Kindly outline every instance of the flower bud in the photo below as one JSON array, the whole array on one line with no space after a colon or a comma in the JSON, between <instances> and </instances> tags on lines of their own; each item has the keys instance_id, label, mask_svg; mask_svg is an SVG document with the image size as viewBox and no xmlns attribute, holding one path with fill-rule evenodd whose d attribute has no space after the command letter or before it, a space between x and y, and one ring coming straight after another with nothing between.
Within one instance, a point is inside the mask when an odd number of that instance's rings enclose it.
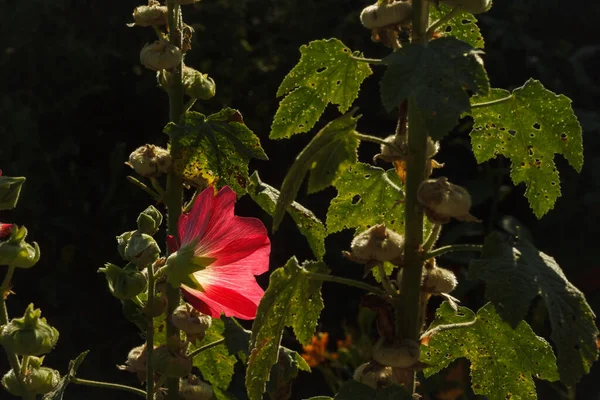
<instances>
[{"instance_id":1,"label":"flower bud","mask_svg":"<svg viewBox=\"0 0 600 400\"><path fill-rule=\"evenodd\" d=\"M0 333L0 343L7 349L19 355L26 356L38 356L48 353L56 345L59 335L58 331L47 323L45 318L41 318L41 309L35 309L32 303L27 308L22 318L14 318L6 325L2 329Z\"/></svg>"},{"instance_id":2,"label":"flower bud","mask_svg":"<svg viewBox=\"0 0 600 400\"><path fill-rule=\"evenodd\" d=\"M98 273L104 273L111 293L117 298L121 300L127 300L133 298L145 290L147 283L146 279L142 273L138 271L133 264L129 264L126 268L122 269L115 265L110 263L106 263L104 268L99 268Z\"/></svg>"},{"instance_id":3,"label":"flower bud","mask_svg":"<svg viewBox=\"0 0 600 400\"><path fill-rule=\"evenodd\" d=\"M149 235L137 232L135 232L130 238L125 248L125 259L140 267L150 265L157 259L160 253L160 248L154 239Z\"/></svg>"},{"instance_id":4,"label":"flower bud","mask_svg":"<svg viewBox=\"0 0 600 400\"><path fill-rule=\"evenodd\" d=\"M392 3L374 4L363 9L360 15L360 18L362 25L369 29L380 28L391 25L397 25L410 19L412 12L412 3L407 1L397 1Z\"/></svg>"},{"instance_id":5,"label":"flower bud","mask_svg":"<svg viewBox=\"0 0 600 400\"><path fill-rule=\"evenodd\" d=\"M354 372L353 379L358 382L362 383L373 388L373 389L380 390L393 384L392 375L392 367L382 365L375 361L370 361L359 366Z\"/></svg>"},{"instance_id":6,"label":"flower bud","mask_svg":"<svg viewBox=\"0 0 600 400\"><path fill-rule=\"evenodd\" d=\"M161 345L152 351L151 358L151 365L156 372L169 377L175 377L179 378L187 375L191 372L192 366L192 360L186 357L179 351L175 353L169 350L166 345Z\"/></svg>"},{"instance_id":7,"label":"flower bud","mask_svg":"<svg viewBox=\"0 0 600 400\"><path fill-rule=\"evenodd\" d=\"M144 382L146 378L146 372L147 368L146 363L147 359L147 355L146 344L131 349L127 358L126 365L116 366L121 370L123 370L131 372L136 373L140 381Z\"/></svg>"},{"instance_id":8,"label":"flower bud","mask_svg":"<svg viewBox=\"0 0 600 400\"><path fill-rule=\"evenodd\" d=\"M178 67L182 61L182 54L180 49L165 40L159 40L152 43L149 43L144 46L140 52L140 62L147 68L155 71L159 71L165 69L170 69Z\"/></svg>"},{"instance_id":9,"label":"flower bud","mask_svg":"<svg viewBox=\"0 0 600 400\"><path fill-rule=\"evenodd\" d=\"M201 380L195 375L188 375L187 377L180 380L180 395L183 400L210 400L213 395L213 390L211 385Z\"/></svg>"},{"instance_id":10,"label":"flower bud","mask_svg":"<svg viewBox=\"0 0 600 400\"><path fill-rule=\"evenodd\" d=\"M147 6L139 6L135 8L133 14L134 22L130 24L126 24L130 27L136 26L145 27L156 25L163 25L167 24L167 18L168 10L167 6L160 6L159 1L151 0Z\"/></svg>"},{"instance_id":11,"label":"flower bud","mask_svg":"<svg viewBox=\"0 0 600 400\"><path fill-rule=\"evenodd\" d=\"M1 171L0 172L0 210L6 210L15 208L19 198L21 189L26 179L23 177L10 177L2 176Z\"/></svg>"},{"instance_id":12,"label":"flower bud","mask_svg":"<svg viewBox=\"0 0 600 400\"><path fill-rule=\"evenodd\" d=\"M151 235L151 236L157 233L159 229L163 219L162 215L158 209L151 205L141 213L139 215L137 219L138 232L145 234Z\"/></svg>"},{"instance_id":13,"label":"flower bud","mask_svg":"<svg viewBox=\"0 0 600 400\"><path fill-rule=\"evenodd\" d=\"M447 269L435 266L432 268L425 268L423 272L423 280L422 287L424 291L436 294L441 293L450 293L455 289L458 283L455 274L451 271Z\"/></svg>"},{"instance_id":14,"label":"flower bud","mask_svg":"<svg viewBox=\"0 0 600 400\"><path fill-rule=\"evenodd\" d=\"M0 243L0 265L7 265L5 266L13 265L19 268L25 268L25 269L33 267L40 259L40 249L36 242L33 242L33 246L23 241L17 244L9 241Z\"/></svg>"},{"instance_id":15,"label":"flower bud","mask_svg":"<svg viewBox=\"0 0 600 400\"><path fill-rule=\"evenodd\" d=\"M13 225L14 224L10 224L0 223L0 239L3 239L10 236L12 231Z\"/></svg>"},{"instance_id":16,"label":"flower bud","mask_svg":"<svg viewBox=\"0 0 600 400\"><path fill-rule=\"evenodd\" d=\"M120 255L124 260L125 258L125 250L129 241L131 237L135 232L136 231L128 231L130 232L126 232L121 235L116 237L118 243L117 245L117 249Z\"/></svg>"},{"instance_id":17,"label":"flower bud","mask_svg":"<svg viewBox=\"0 0 600 400\"><path fill-rule=\"evenodd\" d=\"M185 94L195 99L207 100L213 98L216 92L216 86L214 80L206 75L192 68L184 67L183 79L183 83Z\"/></svg>"},{"instance_id":18,"label":"flower bud","mask_svg":"<svg viewBox=\"0 0 600 400\"><path fill-rule=\"evenodd\" d=\"M130 154L128 164L138 174L145 177L155 177L168 172L171 165L171 158L169 151L158 146L148 144L138 148Z\"/></svg>"},{"instance_id":19,"label":"flower bud","mask_svg":"<svg viewBox=\"0 0 600 400\"><path fill-rule=\"evenodd\" d=\"M407 339L390 344L385 342L381 338L375 345L373 349L373 359L380 364L396 368L407 368L415 364L419 361L420 351L420 343L416 341Z\"/></svg>"},{"instance_id":20,"label":"flower bud","mask_svg":"<svg viewBox=\"0 0 600 400\"><path fill-rule=\"evenodd\" d=\"M433 223L448 223L451 217L461 221L477 222L480 220L469 214L471 203L471 199L467 190L460 186L450 183L446 177L441 177L437 179L430 179L422 182L418 189L417 196L419 203L423 206L428 217Z\"/></svg>"},{"instance_id":21,"label":"flower bud","mask_svg":"<svg viewBox=\"0 0 600 400\"><path fill-rule=\"evenodd\" d=\"M371 261L388 261L397 264L402 262L404 247L404 240L403 236L391 230L387 229L383 223L372 227L356 236L352 241L351 246L351 251L347 256L352 260L359 263L367 263Z\"/></svg>"},{"instance_id":22,"label":"flower bud","mask_svg":"<svg viewBox=\"0 0 600 400\"><path fill-rule=\"evenodd\" d=\"M199 312L188 304L186 303L179 306L172 312L171 319L173 323L177 328L186 333L187 338L191 342L195 342L203 339L206 331L212 325L212 318L209 316Z\"/></svg>"},{"instance_id":23,"label":"flower bud","mask_svg":"<svg viewBox=\"0 0 600 400\"><path fill-rule=\"evenodd\" d=\"M2 385L11 394L22 397L27 393L41 394L45 394L53 390L57 386L60 381L60 376L59 372L53 369L45 367L40 367L41 362L39 362L34 366L30 365L23 379L24 381L24 387L21 386L17 377L12 369L2 377Z\"/></svg>"},{"instance_id":24,"label":"flower bud","mask_svg":"<svg viewBox=\"0 0 600 400\"><path fill-rule=\"evenodd\" d=\"M460 6L462 10L472 14L478 14L486 12L491 8L492 4L492 0L439 0L443 3L453 8L459 6Z\"/></svg>"}]
</instances>

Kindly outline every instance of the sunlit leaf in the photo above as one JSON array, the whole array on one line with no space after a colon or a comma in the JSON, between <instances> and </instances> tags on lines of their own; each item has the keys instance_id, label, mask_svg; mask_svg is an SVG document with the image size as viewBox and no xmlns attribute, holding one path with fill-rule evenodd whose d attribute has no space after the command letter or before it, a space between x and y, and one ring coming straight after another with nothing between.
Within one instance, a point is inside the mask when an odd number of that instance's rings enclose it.
<instances>
[{"instance_id":1,"label":"sunlit leaf","mask_svg":"<svg viewBox=\"0 0 600 400\"><path fill-rule=\"evenodd\" d=\"M428 346L422 346L421 361L431 366L424 371L426 377L433 375L449 365L454 360L464 357L471 361L471 371L473 393L486 396L488 400L523 399L537 399L533 377L555 382L559 377L556 366L556 360L549 343L537 336L526 322L521 321L514 330L497 314L492 304L488 303L478 311L476 322L470 326L445 330L431 336ZM472 321L475 317L474 312L465 307L459 307L458 313L445 301L436 312L436 318L431 327Z\"/></svg>"},{"instance_id":2,"label":"sunlit leaf","mask_svg":"<svg viewBox=\"0 0 600 400\"><path fill-rule=\"evenodd\" d=\"M236 362L236 357L230 354L226 345L219 345L202 352L193 358L193 365L199 369L204 379L212 385L221 389L226 390L230 383L234 372L234 366ZM205 338L197 345L190 345L190 351L222 339L225 328L223 320L213 318L211 327L207 330Z\"/></svg>"},{"instance_id":3,"label":"sunlit leaf","mask_svg":"<svg viewBox=\"0 0 600 400\"><path fill-rule=\"evenodd\" d=\"M340 112L345 113L350 107L358 95L361 84L372 72L368 64L353 59L353 52L337 39L314 41L300 48L301 57L299 62L284 79L277 92L278 97L287 95L282 101L275 116L271 130L270 137L274 139L286 138L296 133L307 132L313 127L320 117L328 103L337 104Z\"/></svg>"},{"instance_id":4,"label":"sunlit leaf","mask_svg":"<svg viewBox=\"0 0 600 400\"><path fill-rule=\"evenodd\" d=\"M43 400L62 400L65 392L68 385L71 381L71 379L75 377L78 369L83 362L89 351L85 351L78 355L75 359L70 361L68 371L61 379L59 383L54 390L48 393L43 396Z\"/></svg>"},{"instance_id":5,"label":"sunlit leaf","mask_svg":"<svg viewBox=\"0 0 600 400\"><path fill-rule=\"evenodd\" d=\"M537 296L541 296L547 307L552 330L551 337L556 346L558 355L558 364L561 380L568 385L574 385L585 374L589 373L591 365L598 357L598 350L596 340L599 333L594 320L595 316L582 293L568 281L561 269L553 258L539 251L530 243L522 239L516 242L503 238L500 234L492 233L485 241L482 259L471 262L470 269L470 277L486 281L486 296L495 304L499 314L514 327L526 316L532 300Z\"/></svg>"},{"instance_id":6,"label":"sunlit leaf","mask_svg":"<svg viewBox=\"0 0 600 400\"><path fill-rule=\"evenodd\" d=\"M467 43L475 48L484 48L484 40L477 24L477 20L475 16L462 10L446 23L441 25L437 31L441 36L452 36ZM450 12L451 7L440 3L439 7L430 7L430 18L432 22L439 20L444 15Z\"/></svg>"},{"instance_id":7,"label":"sunlit leaf","mask_svg":"<svg viewBox=\"0 0 600 400\"><path fill-rule=\"evenodd\" d=\"M488 97L475 96L472 100L473 104L482 103L509 97L509 100L484 107L473 108L471 114L474 119L474 126L471 135L473 151L479 164L499 155L504 155L512 161L511 176L513 184L526 183L525 195L536 216L540 218L552 208L561 193L559 174L554 161L555 154L562 154L573 168L580 172L583 164L582 129L573 112L570 99L563 95L557 95L543 87L539 81L531 79L522 87L511 92L495 88Z\"/></svg>"}]
</instances>

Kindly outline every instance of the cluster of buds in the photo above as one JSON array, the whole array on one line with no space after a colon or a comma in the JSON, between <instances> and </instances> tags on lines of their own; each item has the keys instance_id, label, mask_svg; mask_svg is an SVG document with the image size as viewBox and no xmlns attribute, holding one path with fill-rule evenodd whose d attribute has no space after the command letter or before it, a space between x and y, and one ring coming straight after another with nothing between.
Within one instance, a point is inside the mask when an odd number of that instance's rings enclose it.
<instances>
[{"instance_id":1,"label":"cluster of buds","mask_svg":"<svg viewBox=\"0 0 600 400\"><path fill-rule=\"evenodd\" d=\"M60 383L60 375L58 371L47 367L42 367L43 357L40 358L31 356L28 360L27 368L22 377L23 384L20 383L16 373L12 369L4 375L1 382L3 387L14 396L23 397L33 394L40 395L48 393L54 389Z\"/></svg>"},{"instance_id":2,"label":"cluster of buds","mask_svg":"<svg viewBox=\"0 0 600 400\"><path fill-rule=\"evenodd\" d=\"M185 333L188 341L194 343L203 339L207 330L212 325L212 320L211 316L203 314L192 307L189 304L185 303L176 308L171 316L171 319L173 323L177 328Z\"/></svg>"},{"instance_id":3,"label":"cluster of buds","mask_svg":"<svg viewBox=\"0 0 600 400\"><path fill-rule=\"evenodd\" d=\"M134 170L140 176L152 178L160 176L162 174L168 173L172 162L171 156L168 150L154 145L148 144L138 148L131 153L128 161L126 164Z\"/></svg>"},{"instance_id":4,"label":"cluster of buds","mask_svg":"<svg viewBox=\"0 0 600 400\"><path fill-rule=\"evenodd\" d=\"M422 205L427 216L433 223L442 224L449 222L452 217L460 221L481 222L476 218L469 213L471 206L471 198L467 190L460 186L450 183L446 177L441 177L437 179L431 179L423 181L418 188L417 197L420 204Z\"/></svg>"}]
</instances>

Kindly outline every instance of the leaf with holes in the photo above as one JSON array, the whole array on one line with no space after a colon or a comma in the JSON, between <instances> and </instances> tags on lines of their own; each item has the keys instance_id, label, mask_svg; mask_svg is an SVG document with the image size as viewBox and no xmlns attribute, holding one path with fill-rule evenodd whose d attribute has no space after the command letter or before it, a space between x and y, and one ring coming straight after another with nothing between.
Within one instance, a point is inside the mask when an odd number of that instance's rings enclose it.
<instances>
[{"instance_id":1,"label":"leaf with holes","mask_svg":"<svg viewBox=\"0 0 600 400\"><path fill-rule=\"evenodd\" d=\"M471 113L474 119L474 126L471 135L473 151L478 162L482 163L500 154L510 158L512 163L511 176L513 184L526 183L525 195L536 216L540 218L555 206L556 199L561 196L559 174L554 161L555 154L562 154L573 168L580 173L583 163L582 129L572 110L570 99L563 95L557 95L543 87L539 81L530 79L523 87L514 90L512 94L504 90L494 89L488 97L473 97L473 104L489 102L501 99L508 100L481 107L474 107Z\"/></svg>"},{"instance_id":2,"label":"leaf with holes","mask_svg":"<svg viewBox=\"0 0 600 400\"><path fill-rule=\"evenodd\" d=\"M454 17L447 22L441 25L438 30L439 34L443 37L447 36L451 36L467 43L475 48L484 48L484 40L477 24L477 20L475 16L466 12L462 11L457 13ZM439 7L430 7L430 18L432 21L436 21L451 11L451 7L440 3Z\"/></svg>"},{"instance_id":3,"label":"leaf with holes","mask_svg":"<svg viewBox=\"0 0 600 400\"><path fill-rule=\"evenodd\" d=\"M280 351L280 344L285 326L292 326L297 339L303 344L309 344L315 331L317 322L324 305L321 296L321 281L310 281L307 271L312 272L325 273L329 271L322 262L304 262L301 267L295 257L289 260L285 266L274 271L271 275L269 285L260 303L252 329L251 351L246 376L246 386L250 400L257 400L261 399L273 365L277 362Z\"/></svg>"},{"instance_id":4,"label":"leaf with holes","mask_svg":"<svg viewBox=\"0 0 600 400\"><path fill-rule=\"evenodd\" d=\"M287 211L293 219L301 232L306 238L315 256L318 260L322 259L325 253L325 249L324 240L327 234L324 224L315 216L313 212L294 201L287 207ZM257 171L250 176L250 182L248 188L248 192L254 201L265 211L269 214L273 215L280 195L279 191L261 181Z\"/></svg>"},{"instance_id":5,"label":"leaf with holes","mask_svg":"<svg viewBox=\"0 0 600 400\"><path fill-rule=\"evenodd\" d=\"M331 202L327 214L327 229L329 234L338 232L344 229L353 228L362 231L376 224L385 223L387 227L399 233L404 233L404 206L402 202L404 198L403 185L393 169L386 171L381 168L363 163L357 163L346 170L335 183L338 194Z\"/></svg>"},{"instance_id":6,"label":"leaf with holes","mask_svg":"<svg viewBox=\"0 0 600 400\"><path fill-rule=\"evenodd\" d=\"M284 179L273 217L273 224L274 230L278 227L287 209L294 200L306 174L310 171L308 186L309 193L313 193L326 188L335 182L342 173L357 161L357 149L360 142L354 134L358 117L353 117L356 109L329 123L317 134L298 156Z\"/></svg>"},{"instance_id":7,"label":"leaf with holes","mask_svg":"<svg viewBox=\"0 0 600 400\"><path fill-rule=\"evenodd\" d=\"M486 281L486 296L495 304L499 314L514 327L525 317L534 298L540 295L546 304L552 329L551 337L557 348L559 369L561 380L568 385L575 385L584 374L589 373L591 365L598 357L598 352L596 339L599 333L594 320L595 316L582 293L568 281L561 269L553 258L539 251L530 243L523 239L516 242L503 238L499 233L494 233L486 238L481 259L472 262L470 266L470 277Z\"/></svg>"},{"instance_id":8,"label":"leaf with holes","mask_svg":"<svg viewBox=\"0 0 600 400\"><path fill-rule=\"evenodd\" d=\"M521 321L514 330L497 315L493 304L489 303L479 310L475 324L444 330L434 334L430 337L428 346L423 346L420 361L432 366L424 371L426 377L434 375L458 358L464 357L470 360L473 393L486 396L490 400L521 399L537 399L533 377L556 382L559 378L556 366L556 360L549 343L536 335L525 321ZM437 310L435 319L430 328L443 325L466 323L475 320L474 312L465 307L459 307L458 313L445 301Z\"/></svg>"},{"instance_id":9,"label":"leaf with holes","mask_svg":"<svg viewBox=\"0 0 600 400\"><path fill-rule=\"evenodd\" d=\"M433 139L438 140L445 136L457 125L461 114L470 111L469 91L488 94L489 90L489 80L476 50L466 43L451 37L431 41L427 47L420 44L411 44L402 48L383 59L387 69L380 83L382 101L387 110L391 111L407 99L414 99L415 115Z\"/></svg>"},{"instance_id":10,"label":"leaf with holes","mask_svg":"<svg viewBox=\"0 0 600 400\"><path fill-rule=\"evenodd\" d=\"M296 133L307 132L313 127L320 117L328 103L337 104L340 112L345 113L357 97L361 84L372 72L368 64L355 60L352 51L337 39L314 41L300 48L301 57L299 62L284 79L277 92L278 97L287 95L281 102L272 124L270 136L273 139L287 138Z\"/></svg>"},{"instance_id":11,"label":"leaf with holes","mask_svg":"<svg viewBox=\"0 0 600 400\"><path fill-rule=\"evenodd\" d=\"M261 146L258 138L243 122L241 114L236 110L226 108L215 114L207 116L197 112L189 112L184 115L179 123L169 123L163 131L171 136L174 148L180 149L173 162L174 170L185 179L192 180L199 178L204 178L211 184L216 182L220 186L229 185L236 193L241 194L245 193L248 177L248 164L251 158L264 160L268 159Z\"/></svg>"}]
</instances>

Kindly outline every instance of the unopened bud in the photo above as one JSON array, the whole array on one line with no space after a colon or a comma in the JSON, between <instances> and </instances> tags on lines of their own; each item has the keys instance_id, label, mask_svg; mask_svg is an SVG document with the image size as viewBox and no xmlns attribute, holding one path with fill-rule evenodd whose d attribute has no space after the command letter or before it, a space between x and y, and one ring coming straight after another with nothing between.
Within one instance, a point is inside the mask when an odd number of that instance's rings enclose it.
<instances>
[{"instance_id":1,"label":"unopened bud","mask_svg":"<svg viewBox=\"0 0 600 400\"><path fill-rule=\"evenodd\" d=\"M384 224L380 224L372 227L356 236L351 243L351 252L347 255L351 260L361 263L367 263L373 261L388 261L395 264L401 264L404 251L404 236L386 228Z\"/></svg>"},{"instance_id":2,"label":"unopened bud","mask_svg":"<svg viewBox=\"0 0 600 400\"><path fill-rule=\"evenodd\" d=\"M140 53L140 62L149 69L156 71L175 68L181 64L182 60L182 54L180 49L165 40L159 40L152 43L145 44Z\"/></svg>"},{"instance_id":3,"label":"unopened bud","mask_svg":"<svg viewBox=\"0 0 600 400\"><path fill-rule=\"evenodd\" d=\"M209 316L199 312L188 304L186 303L176 308L171 316L171 319L173 323L177 328L186 333L187 338L191 342L195 342L203 339L206 331L212 325L212 318Z\"/></svg>"},{"instance_id":4,"label":"unopened bud","mask_svg":"<svg viewBox=\"0 0 600 400\"><path fill-rule=\"evenodd\" d=\"M479 222L480 221L469 213L471 205L471 198L467 190L460 186L450 183L446 177L441 177L437 179L430 179L422 182L418 189L417 196L419 203L423 206L428 217L433 223L448 223L451 217L461 221Z\"/></svg>"},{"instance_id":5,"label":"unopened bud","mask_svg":"<svg viewBox=\"0 0 600 400\"><path fill-rule=\"evenodd\" d=\"M213 395L213 390L211 385L201 380L195 375L188 375L187 377L180 380L180 395L183 400L210 400Z\"/></svg>"},{"instance_id":6,"label":"unopened bud","mask_svg":"<svg viewBox=\"0 0 600 400\"><path fill-rule=\"evenodd\" d=\"M160 6L159 1L151 0L147 6L139 6L135 8L133 14L134 22L130 24L126 24L130 27L136 26L145 27L156 25L165 25L167 22L167 18L168 10L167 6Z\"/></svg>"},{"instance_id":7,"label":"unopened bud","mask_svg":"<svg viewBox=\"0 0 600 400\"><path fill-rule=\"evenodd\" d=\"M60 381L60 376L59 372L53 369L45 367L40 367L41 362L37 362L38 365L30 365L23 377L23 386L21 386L15 373L12 369L2 377L2 386L10 393L16 396L23 397L29 394L45 394L51 391L57 386ZM31 359L29 364L32 364Z\"/></svg>"},{"instance_id":8,"label":"unopened bud","mask_svg":"<svg viewBox=\"0 0 600 400\"><path fill-rule=\"evenodd\" d=\"M146 378L146 369L147 355L146 344L133 348L128 354L126 364L117 366L121 370L132 372L137 374L138 377L141 382L144 382Z\"/></svg>"},{"instance_id":9,"label":"unopened bud","mask_svg":"<svg viewBox=\"0 0 600 400\"><path fill-rule=\"evenodd\" d=\"M380 390L393 384L392 375L392 367L382 365L375 361L370 361L372 362L365 363L356 368L353 377L354 380L369 386L376 390Z\"/></svg>"},{"instance_id":10,"label":"unopened bud","mask_svg":"<svg viewBox=\"0 0 600 400\"><path fill-rule=\"evenodd\" d=\"M13 225L14 224L10 224L0 223L0 239L4 239L10 236L12 231Z\"/></svg>"},{"instance_id":11,"label":"unopened bud","mask_svg":"<svg viewBox=\"0 0 600 400\"><path fill-rule=\"evenodd\" d=\"M157 233L159 229L163 219L162 215L158 209L151 205L141 213L139 215L137 219L138 232L146 234L151 235L151 236Z\"/></svg>"},{"instance_id":12,"label":"unopened bud","mask_svg":"<svg viewBox=\"0 0 600 400\"><path fill-rule=\"evenodd\" d=\"M135 232L130 238L125 249L125 259L140 267L150 265L159 258L160 248L154 239L149 235L137 232Z\"/></svg>"},{"instance_id":13,"label":"unopened bud","mask_svg":"<svg viewBox=\"0 0 600 400\"><path fill-rule=\"evenodd\" d=\"M151 356L151 365L156 372L169 377L181 378L189 374L192 368L192 361L180 352L182 351L173 352L165 345L161 345L152 351Z\"/></svg>"},{"instance_id":14,"label":"unopened bud","mask_svg":"<svg viewBox=\"0 0 600 400\"><path fill-rule=\"evenodd\" d=\"M380 339L373 348L373 359L380 364L396 368L407 368L414 365L419 361L420 351L420 343L416 341L407 339L396 342L391 344L386 342L382 339Z\"/></svg>"},{"instance_id":15,"label":"unopened bud","mask_svg":"<svg viewBox=\"0 0 600 400\"><path fill-rule=\"evenodd\" d=\"M45 354L51 351L56 344L59 336L59 332L47 323L45 318L41 318L41 309L35 309L32 303L27 308L23 317L13 319L6 325L2 329L0 333L0 342L2 346L19 355L26 356L37 356Z\"/></svg>"},{"instance_id":16,"label":"unopened bud","mask_svg":"<svg viewBox=\"0 0 600 400\"><path fill-rule=\"evenodd\" d=\"M412 3L407 1L395 1L397 2L390 3L374 4L363 9L360 15L360 18L362 25L369 29L380 28L392 25L397 25L409 20L411 18L412 10Z\"/></svg>"},{"instance_id":17,"label":"unopened bud","mask_svg":"<svg viewBox=\"0 0 600 400\"><path fill-rule=\"evenodd\" d=\"M455 289L458 283L455 274L451 271L447 269L435 266L432 268L425 268L423 271L423 280L422 287L424 291L436 294L443 293L450 293Z\"/></svg>"},{"instance_id":18,"label":"unopened bud","mask_svg":"<svg viewBox=\"0 0 600 400\"><path fill-rule=\"evenodd\" d=\"M146 279L142 273L138 271L136 267L132 264L129 264L126 268L122 269L115 265L110 263L106 263L104 268L100 268L98 272L104 273L111 293L117 298L121 300L125 300L132 299L143 291L147 285Z\"/></svg>"},{"instance_id":19,"label":"unopened bud","mask_svg":"<svg viewBox=\"0 0 600 400\"><path fill-rule=\"evenodd\" d=\"M11 239L4 242L0 243L0 265L10 266L11 265L21 268L25 268L25 269L33 267L40 260L40 250L38 244L34 241L32 246L32 244L27 243L23 240L12 240L15 236L15 229L11 233ZM25 229L24 227L20 229Z\"/></svg>"},{"instance_id":20,"label":"unopened bud","mask_svg":"<svg viewBox=\"0 0 600 400\"><path fill-rule=\"evenodd\" d=\"M160 147L148 144L140 147L135 150L130 154L128 164L138 174L145 177L155 177L168 172L171 165L171 157L168 150Z\"/></svg>"},{"instance_id":21,"label":"unopened bud","mask_svg":"<svg viewBox=\"0 0 600 400\"><path fill-rule=\"evenodd\" d=\"M184 67L183 84L186 95L196 99L207 100L213 98L216 92L216 85L213 79L202 73L192 68Z\"/></svg>"},{"instance_id":22,"label":"unopened bud","mask_svg":"<svg viewBox=\"0 0 600 400\"><path fill-rule=\"evenodd\" d=\"M118 251L120 255L124 260L125 258L125 250L129 241L131 237L135 232L136 231L131 231L120 234L122 235L116 237L118 243L117 246Z\"/></svg>"}]
</instances>

